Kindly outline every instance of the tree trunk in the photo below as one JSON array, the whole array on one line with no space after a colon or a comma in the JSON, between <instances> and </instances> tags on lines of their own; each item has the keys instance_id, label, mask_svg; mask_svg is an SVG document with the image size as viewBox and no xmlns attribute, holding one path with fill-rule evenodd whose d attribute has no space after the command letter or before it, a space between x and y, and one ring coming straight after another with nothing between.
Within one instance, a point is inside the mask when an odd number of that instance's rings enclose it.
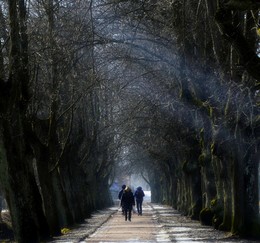
<instances>
[{"instance_id":1,"label":"tree trunk","mask_svg":"<svg viewBox=\"0 0 260 243\"><path fill-rule=\"evenodd\" d=\"M260 237L259 229L260 225L259 218L259 197L258 184L259 186L258 180L259 156L260 154L257 148L257 146L253 146L250 148L248 148L247 154L245 157L245 162L244 160L245 166L244 174L245 182L245 186L246 190L245 191L245 211L244 209L245 224L244 231L247 236Z\"/></svg>"},{"instance_id":2,"label":"tree trunk","mask_svg":"<svg viewBox=\"0 0 260 243\"><path fill-rule=\"evenodd\" d=\"M232 162L233 165L231 169L232 171L231 185L232 189L232 226L231 231L234 233L238 233L242 235L245 222L245 212L244 208L245 194L245 189L244 180L242 180L244 171L243 156L244 149L243 148L242 141L237 142L239 143L233 143L233 153L237 155L238 156L235 156Z\"/></svg>"},{"instance_id":3,"label":"tree trunk","mask_svg":"<svg viewBox=\"0 0 260 243\"><path fill-rule=\"evenodd\" d=\"M12 218L12 223L16 240L19 242L38 242L49 237L49 229L44 215L42 202L33 171L32 166L31 156L22 152L22 151L26 151L23 138L17 139L15 141L8 139L16 136L17 132L22 133L22 127L9 127L9 123L4 125L4 139L6 151L6 156L8 164L6 167L8 168L8 176L7 181L8 183L6 195L8 204ZM18 114L16 113L15 120L17 123L17 118ZM15 136L12 131L16 131Z\"/></svg>"},{"instance_id":4,"label":"tree trunk","mask_svg":"<svg viewBox=\"0 0 260 243\"><path fill-rule=\"evenodd\" d=\"M61 227L59 221L57 205L56 205L54 192L53 190L51 175L49 172L48 163L46 162L50 160L49 152L48 149L43 146L39 146L42 148L38 149L39 144L34 143L34 148L37 147L34 151L35 151L36 158L37 164L36 162L37 173L40 185L41 193L43 198L45 215L47 219L50 230L50 234L53 236L59 235ZM39 151L38 153L37 150Z\"/></svg>"},{"instance_id":5,"label":"tree trunk","mask_svg":"<svg viewBox=\"0 0 260 243\"><path fill-rule=\"evenodd\" d=\"M27 41L25 19L25 7L23 1L8 1L9 7L10 31L10 39L9 74L8 85L5 86L5 90L1 90L8 98L2 102L6 103L1 111L3 134L3 142L6 153L6 165L2 166L9 171L4 173L7 178L3 178L6 186L6 198L10 209L15 237L18 242L38 242L49 237L49 229L43 211L41 197L36 182L32 165L32 152L27 141L27 133L26 129L28 121L26 116L26 112L28 99L28 81L29 83L28 66ZM19 6L19 17L17 7L17 6Z\"/></svg>"}]
</instances>

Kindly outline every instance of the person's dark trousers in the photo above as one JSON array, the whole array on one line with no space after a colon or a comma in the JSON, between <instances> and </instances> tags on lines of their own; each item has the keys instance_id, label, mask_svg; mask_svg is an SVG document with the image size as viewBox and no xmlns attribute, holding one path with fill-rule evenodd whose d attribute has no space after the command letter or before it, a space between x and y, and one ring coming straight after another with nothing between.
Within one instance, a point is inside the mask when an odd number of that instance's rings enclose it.
<instances>
[{"instance_id":1,"label":"person's dark trousers","mask_svg":"<svg viewBox=\"0 0 260 243\"><path fill-rule=\"evenodd\" d=\"M138 215L142 215L142 202L144 201L140 200L136 200L137 207Z\"/></svg>"},{"instance_id":2,"label":"person's dark trousers","mask_svg":"<svg viewBox=\"0 0 260 243\"><path fill-rule=\"evenodd\" d=\"M125 221L127 221L127 218L130 222L131 220L131 211L133 210L129 209L125 209Z\"/></svg>"}]
</instances>

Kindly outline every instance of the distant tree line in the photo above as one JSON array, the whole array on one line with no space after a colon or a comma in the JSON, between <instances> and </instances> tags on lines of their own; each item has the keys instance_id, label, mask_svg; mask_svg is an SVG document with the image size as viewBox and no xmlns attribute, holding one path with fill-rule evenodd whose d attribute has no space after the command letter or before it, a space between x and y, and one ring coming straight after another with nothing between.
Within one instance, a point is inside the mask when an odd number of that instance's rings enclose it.
<instances>
[{"instance_id":1,"label":"distant tree line","mask_svg":"<svg viewBox=\"0 0 260 243\"><path fill-rule=\"evenodd\" d=\"M121 173L138 172L151 186L153 202L165 203L206 224L244 236L259 237L258 177L260 120L259 115L259 3L248 1L242 5L242 1L128 0L104 0L98 1L68 0L64 1L52 0L35 1L13 0L2 0L0 11L0 167L0 184L10 210L15 237L18 242L38 242L60 234L61 229L83 221L93 210L112 205L109 187L116 174L116 165L122 165Z\"/></svg>"}]
</instances>

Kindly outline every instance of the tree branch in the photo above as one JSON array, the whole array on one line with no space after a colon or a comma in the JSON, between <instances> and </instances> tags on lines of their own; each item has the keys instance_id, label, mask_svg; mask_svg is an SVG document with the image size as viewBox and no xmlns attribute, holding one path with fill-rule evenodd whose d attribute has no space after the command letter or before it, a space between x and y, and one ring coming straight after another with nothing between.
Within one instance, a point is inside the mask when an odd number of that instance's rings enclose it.
<instances>
[{"instance_id":1,"label":"tree branch","mask_svg":"<svg viewBox=\"0 0 260 243\"><path fill-rule=\"evenodd\" d=\"M217 24L220 30L220 31L227 40L232 44L239 55L247 72L256 80L260 81L260 60L256 53L255 49L251 46L249 44L245 37L244 38L243 34L238 31L232 23L232 18L231 11L223 8L221 8L216 12L215 19ZM259 81L257 85L257 83L255 84L255 88L259 90L260 86Z\"/></svg>"}]
</instances>

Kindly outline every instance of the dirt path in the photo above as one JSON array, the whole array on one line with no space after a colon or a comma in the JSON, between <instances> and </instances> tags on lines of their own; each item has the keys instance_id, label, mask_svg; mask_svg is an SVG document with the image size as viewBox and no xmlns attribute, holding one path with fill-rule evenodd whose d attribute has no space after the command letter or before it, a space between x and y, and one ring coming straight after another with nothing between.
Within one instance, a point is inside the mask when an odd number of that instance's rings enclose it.
<instances>
[{"instance_id":1,"label":"dirt path","mask_svg":"<svg viewBox=\"0 0 260 243\"><path fill-rule=\"evenodd\" d=\"M120 211L113 215L107 223L106 223L93 234L91 236L84 240L84 242L144 242L156 242L156 238L158 230L158 226L155 221L153 212L151 207L146 204L143 208L143 215L139 216L133 213L131 221L125 221L124 217Z\"/></svg>"},{"instance_id":2,"label":"dirt path","mask_svg":"<svg viewBox=\"0 0 260 243\"><path fill-rule=\"evenodd\" d=\"M99 211L94 214L82 224L71 230L68 233L53 240L52 243L85 243L83 242L101 243L118 242L116 243L136 242L143 243L147 242L160 243L174 242L179 243L215 243L219 242L228 243L245 243L260 242L260 241L256 241L241 239L232 236L227 232L222 232L214 229L208 226L202 226L200 223L182 215L177 211L168 206L145 203L143 207L143 216L138 216L137 214L133 214L131 222L125 220L121 212L117 207L114 207Z\"/></svg>"}]
</instances>

